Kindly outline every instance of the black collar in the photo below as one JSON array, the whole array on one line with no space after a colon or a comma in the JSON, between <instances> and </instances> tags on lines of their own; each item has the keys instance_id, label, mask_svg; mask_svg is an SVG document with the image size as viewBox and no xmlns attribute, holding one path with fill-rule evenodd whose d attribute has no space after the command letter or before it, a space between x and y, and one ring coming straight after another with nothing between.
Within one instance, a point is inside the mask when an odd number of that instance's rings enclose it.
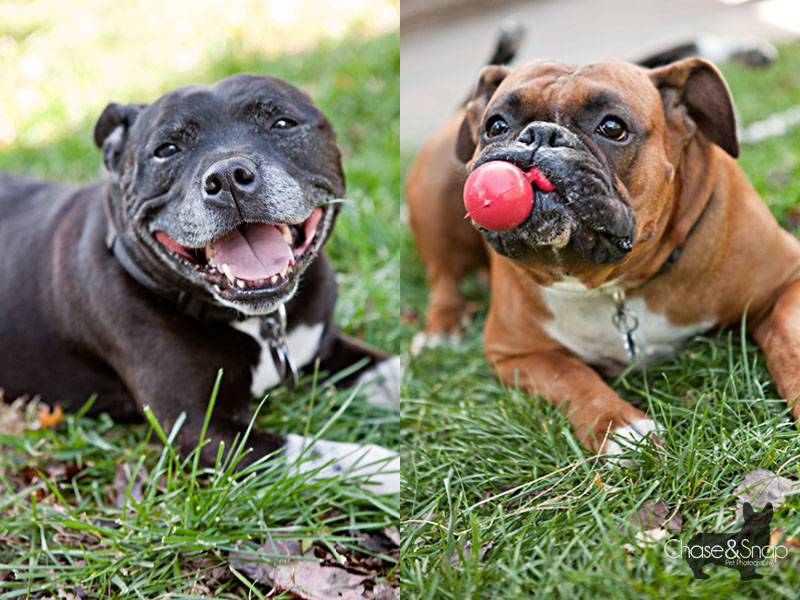
<instances>
[{"instance_id":1,"label":"black collar","mask_svg":"<svg viewBox=\"0 0 800 600\"><path fill-rule=\"evenodd\" d=\"M104 210L106 215L108 228L105 241L108 248L122 268L138 283L151 292L175 304L180 312L190 317L204 321L230 321L247 319L247 316L234 309L218 305L198 296L189 293L185 291L167 291L139 267L131 257L129 252L114 223L110 205L110 190L104 197Z\"/></svg>"},{"instance_id":2,"label":"black collar","mask_svg":"<svg viewBox=\"0 0 800 600\"><path fill-rule=\"evenodd\" d=\"M664 274L672 268L676 264L682 253L684 247L694 231L702 220L709 206L713 202L713 191L702 210L682 241L667 257L657 272L640 285L643 285L650 282L651 280Z\"/></svg>"},{"instance_id":3,"label":"black collar","mask_svg":"<svg viewBox=\"0 0 800 600\"><path fill-rule=\"evenodd\" d=\"M170 292L165 290L133 261L114 223L110 205L110 191L104 196L104 206L108 227L105 241L107 247L121 266L132 278L149 291L175 304L181 313L198 320L223 322L240 321L250 317L236 310L218 305L184 291ZM260 331L270 350L271 356L283 384L293 389L297 387L299 379L297 368L289 352L287 337L287 318L285 305L281 304L275 312L258 317L263 321Z\"/></svg>"}]
</instances>

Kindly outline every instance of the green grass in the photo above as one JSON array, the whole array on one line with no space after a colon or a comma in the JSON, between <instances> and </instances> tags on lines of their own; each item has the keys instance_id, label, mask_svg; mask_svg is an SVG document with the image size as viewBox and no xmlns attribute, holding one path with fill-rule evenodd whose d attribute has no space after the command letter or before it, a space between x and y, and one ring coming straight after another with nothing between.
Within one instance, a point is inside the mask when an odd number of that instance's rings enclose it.
<instances>
[{"instance_id":1,"label":"green grass","mask_svg":"<svg viewBox=\"0 0 800 600\"><path fill-rule=\"evenodd\" d=\"M398 516L391 499L376 496L335 479L310 481L310 473L299 475L281 462L262 463L260 473L251 468L241 472L233 470L247 441L243 439L235 454L210 470L198 470L196 453L180 458L171 444L179 425L165 433L153 418L153 427L120 428L107 419L96 420L68 414L62 427L21 436L0 435L5 448L0 503L0 536L2 542L0 574L10 568L16 579L1 584L2 598L23 597L46 590L76 593L79 587L91 597L130 597L153 598L168 591L175 597L196 597L201 585L211 589L218 598L242 598L242 583L224 569L219 581L211 577L211 570L226 563L228 552L257 548L270 535L289 536L337 557L364 554L351 530L371 531L387 526ZM144 474L141 492L131 492L137 472ZM365 553L385 560L390 572L392 558L373 551ZM129 474L120 484L114 481L119 472ZM165 445L153 446L158 437Z\"/></svg>"},{"instance_id":2,"label":"green grass","mask_svg":"<svg viewBox=\"0 0 800 600\"><path fill-rule=\"evenodd\" d=\"M177 457L162 446L150 425L119 426L107 419L70 415L55 429L0 436L0 598L48 597L82 588L92 597L126 598L187 597L246 598L267 596L269 587L236 577L226 568L228 552L239 543L255 548L277 530L290 530L321 555L352 563L374 553L358 549L353 530L367 532L398 524L398 500L361 491L356 483L337 480L314 481L277 466L250 478L223 469L197 473L191 457ZM387 351L397 347L400 306L397 251L403 234L398 224L400 167L397 151L399 131L399 35L358 22L344 39L325 39L282 54L255 50L252 42L231 34L222 52L188 73L158 68L146 83L129 82L123 92L97 76L90 106L79 107L85 114L70 127L62 101L54 101L19 121L17 141L0 152L0 170L24 172L56 180L84 182L100 176L100 153L90 140L95 119L106 102L150 101L168 89L190 82L210 82L240 71L266 73L286 79L307 90L338 130L348 185L347 202L327 249L339 274L338 323L345 331ZM399 449L400 435L396 414L321 384L309 391L277 390L270 394L258 417L258 426L282 432L325 432L325 439L374 443ZM117 506L114 478L124 465L133 470L147 468L142 502L129 499L124 509ZM78 67L62 76L84 87L92 83L92 70ZM379 555L378 579L394 577L395 558ZM58 136L40 136L44 122ZM16 61L25 60L23 43ZM222 565L222 579L211 576Z\"/></svg>"},{"instance_id":3,"label":"green grass","mask_svg":"<svg viewBox=\"0 0 800 600\"><path fill-rule=\"evenodd\" d=\"M464 284L468 299L479 309L462 342L454 346L431 349L408 359L401 420L412 454L404 461L402 582L407 599L533 598L794 598L800 582L793 559L762 570L764 580L740 583L737 571L707 566L712 579L696 582L684 560L667 558L663 541L629 555L623 548L639 531L627 519L643 504L660 498L683 516L683 543L696 532L730 530L736 503L731 493L749 471L762 467L795 479L800 478L800 436L777 393L757 347L730 330L699 339L671 359L609 382L619 393L667 427L663 452L648 444L640 449L641 462L632 466L608 468L578 446L566 419L554 408L496 380L483 357L481 335L488 304L489 289L473 275ZM784 136L743 148L740 163L782 223L800 198L800 128ZM784 59L767 69L756 71L725 65L742 122L749 123L800 103L800 81L795 74L800 43L782 47ZM419 314L419 321L403 324L406 344L422 325L427 297L423 271L409 234L403 239L402 295L407 314ZM790 537L800 534L800 500L795 496L776 512L771 525L781 525ZM404 172L413 157L403 156Z\"/></svg>"}]
</instances>

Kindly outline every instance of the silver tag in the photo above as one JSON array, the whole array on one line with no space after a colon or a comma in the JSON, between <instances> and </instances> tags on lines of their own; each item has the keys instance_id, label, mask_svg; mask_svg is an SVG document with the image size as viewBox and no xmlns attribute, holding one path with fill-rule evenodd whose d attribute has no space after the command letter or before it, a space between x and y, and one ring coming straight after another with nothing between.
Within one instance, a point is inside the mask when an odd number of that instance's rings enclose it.
<instances>
[{"instance_id":1,"label":"silver tag","mask_svg":"<svg viewBox=\"0 0 800 600\"><path fill-rule=\"evenodd\" d=\"M629 309L625 305L626 296L624 290L618 290L613 293L613 299L616 305L616 311L612 316L612 323L617 330L621 333L623 339L623 343L631 361L635 361L637 352L633 337L633 332L639 327L639 321L637 316Z\"/></svg>"},{"instance_id":2,"label":"silver tag","mask_svg":"<svg viewBox=\"0 0 800 600\"><path fill-rule=\"evenodd\" d=\"M286 335L287 319L285 306L281 304L277 310L277 319L274 313L262 319L262 332L269 346L271 355L282 384L293 389L297 387L299 380L298 371L289 351Z\"/></svg>"}]
</instances>

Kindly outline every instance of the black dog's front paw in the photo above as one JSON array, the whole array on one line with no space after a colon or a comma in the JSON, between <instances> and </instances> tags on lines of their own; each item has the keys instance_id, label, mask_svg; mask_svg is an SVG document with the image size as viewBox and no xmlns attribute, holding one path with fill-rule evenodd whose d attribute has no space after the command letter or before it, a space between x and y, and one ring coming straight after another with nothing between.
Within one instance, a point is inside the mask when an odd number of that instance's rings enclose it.
<instances>
[{"instance_id":1,"label":"black dog's front paw","mask_svg":"<svg viewBox=\"0 0 800 600\"><path fill-rule=\"evenodd\" d=\"M400 405L400 386L402 374L402 369L399 356L393 356L378 363L373 367L366 370L361 374L355 385L362 385L362 390L368 403L399 411Z\"/></svg>"},{"instance_id":2,"label":"black dog's front paw","mask_svg":"<svg viewBox=\"0 0 800 600\"><path fill-rule=\"evenodd\" d=\"M285 458L287 462L296 463L299 472L317 471L313 478L343 477L360 479L361 487L383 494L397 494L400 489L400 456L395 452L374 444L364 444L318 440L312 444L312 438L290 433L286 438Z\"/></svg>"}]
</instances>

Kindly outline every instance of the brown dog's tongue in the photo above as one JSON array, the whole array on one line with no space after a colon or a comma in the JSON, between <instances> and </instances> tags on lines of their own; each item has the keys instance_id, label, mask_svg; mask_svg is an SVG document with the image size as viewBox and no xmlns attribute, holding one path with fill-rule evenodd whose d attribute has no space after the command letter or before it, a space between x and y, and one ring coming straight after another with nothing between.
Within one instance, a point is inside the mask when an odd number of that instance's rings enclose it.
<instances>
[{"instance_id":1,"label":"brown dog's tongue","mask_svg":"<svg viewBox=\"0 0 800 600\"><path fill-rule=\"evenodd\" d=\"M227 264L232 274L240 279L253 281L270 277L283 271L289 264L293 256L293 251L274 224L246 224L232 231L212 244L216 264L221 268L223 264Z\"/></svg>"}]
</instances>

